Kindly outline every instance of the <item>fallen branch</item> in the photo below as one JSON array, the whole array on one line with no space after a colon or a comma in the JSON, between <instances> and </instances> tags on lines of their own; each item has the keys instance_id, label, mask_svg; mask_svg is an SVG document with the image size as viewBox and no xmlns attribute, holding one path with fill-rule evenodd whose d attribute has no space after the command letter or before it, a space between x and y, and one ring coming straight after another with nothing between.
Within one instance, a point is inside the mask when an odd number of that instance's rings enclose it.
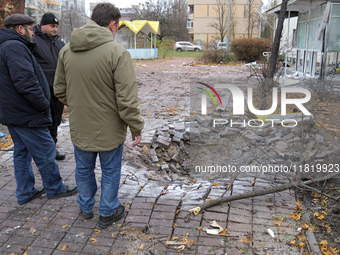
<instances>
[{"instance_id":1,"label":"fallen branch","mask_svg":"<svg viewBox=\"0 0 340 255\"><path fill-rule=\"evenodd\" d=\"M204 210L207 208L227 202L231 202L232 201L237 200L254 197L258 196L262 196L268 194L279 192L297 187L302 187L305 185L330 179L334 177L339 176L339 173L334 173L329 175L304 182L302 181L293 182L281 185L274 188L271 188L260 190L249 192L237 195L234 195L226 197L222 197L218 199L212 200L207 201L196 207L191 209L194 214L197 215L199 211ZM189 215L190 218L190 212L187 216Z\"/></svg>"}]
</instances>

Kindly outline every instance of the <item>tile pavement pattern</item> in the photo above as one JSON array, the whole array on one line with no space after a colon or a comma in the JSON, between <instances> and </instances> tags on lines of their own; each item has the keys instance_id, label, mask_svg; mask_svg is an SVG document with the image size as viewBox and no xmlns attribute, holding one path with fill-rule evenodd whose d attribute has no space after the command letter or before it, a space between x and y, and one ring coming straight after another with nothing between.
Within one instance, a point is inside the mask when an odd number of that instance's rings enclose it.
<instances>
[{"instance_id":1,"label":"tile pavement pattern","mask_svg":"<svg viewBox=\"0 0 340 255\"><path fill-rule=\"evenodd\" d=\"M285 236L296 233L296 222L290 218L286 219L280 227L274 225L272 215L287 216L294 212L295 202L295 194L288 191L235 201L210 208L196 216L192 216L189 222L183 221L189 209L201 203L207 198L217 198L245 192L272 186L271 176L265 179L258 178L254 186L251 182L255 177L240 177L233 181L233 187L229 185L232 181L227 179L189 181L186 177L180 181L163 183L146 178L151 172L131 166L129 162L123 162L122 176L119 197L129 211L126 217L106 230L96 231L98 218L97 208L99 201L101 171L98 163L95 171L99 189L96 196L95 213L95 218L84 222L80 215L80 210L76 202L77 196L49 201L45 195L26 204L21 206L17 204L15 193L16 185L13 170L13 162L12 151L1 154L0 189L0 254L51 254L55 255L64 254L122 254L127 251L131 250L132 243L130 237L121 230L135 229L146 230L146 235L153 236L151 241L147 241L140 254L268 254L299 254L299 251L286 244ZM75 163L67 123L60 130L59 141L60 151L67 151L67 156L65 160L59 162L60 171L65 183L75 185L75 179L74 175ZM189 240L194 240L195 244L180 253L172 246L168 247L163 243L171 237L185 237ZM215 220L223 227L227 227L230 237L212 236L203 231L205 227L209 227L211 220ZM34 171L36 178L36 186L43 186L38 170L34 166ZM270 237L265 231L269 228L274 231L276 238ZM251 241L248 247L243 241L246 236ZM93 242L93 236L97 242ZM155 177L157 173L152 172ZM203 229L199 230L201 225Z\"/></svg>"},{"instance_id":2,"label":"tile pavement pattern","mask_svg":"<svg viewBox=\"0 0 340 255\"><path fill-rule=\"evenodd\" d=\"M11 151L0 152L0 254L57 255L78 254L203 254L237 255L242 254L299 254L299 251L287 245L285 237L290 234L296 234L296 223L288 217L279 228L273 224L273 215L287 216L294 212L295 194L288 191L253 198L240 200L210 208L196 216L192 216L189 222L184 221L189 209L201 203L207 198L216 198L245 192L270 186L275 177L258 178L254 186L251 182L256 177L238 177L233 183L233 187L226 185L232 181L226 179L214 180L199 180L194 183L185 178L180 181L164 183L150 180L146 177L151 173L157 177L157 173L135 168L133 162L124 161L119 196L121 203L125 204L128 211L127 216L107 230L97 231L98 211L101 171L98 163L95 170L98 183L98 188L93 219L84 222L80 215L80 210L76 202L77 196L48 201L45 195L22 206L18 205L15 196L15 181L13 167L13 155ZM146 129L154 128L171 118L176 119L189 108L189 77L234 76L243 76L243 71L236 67L232 67L231 71L221 68L173 66L170 60L157 75L156 67L152 72L144 67L136 67L141 101L140 102L142 113L146 121ZM58 162L65 184L75 185L73 148L69 134L69 124L65 123L59 130L58 142L59 150L66 153L66 160ZM186 238L195 242L191 247L180 252L173 246L168 247L163 243L171 237ZM209 227L211 220L215 220L223 227L227 227L230 237L212 236L203 231L205 227ZM128 234L134 231L146 230L147 239L139 240L137 235ZM34 167L37 187L43 186L38 170ZM269 228L274 231L276 238L270 237L265 231ZM242 242L246 236L250 242L249 246ZM219 183L218 187L212 184ZM144 247L138 246L143 243Z\"/></svg>"}]
</instances>

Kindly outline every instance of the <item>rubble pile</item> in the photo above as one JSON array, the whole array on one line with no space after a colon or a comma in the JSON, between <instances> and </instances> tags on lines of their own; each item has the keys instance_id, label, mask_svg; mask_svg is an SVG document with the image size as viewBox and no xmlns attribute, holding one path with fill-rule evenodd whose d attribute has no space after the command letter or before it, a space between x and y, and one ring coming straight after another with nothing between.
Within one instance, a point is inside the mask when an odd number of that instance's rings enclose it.
<instances>
[{"instance_id":1,"label":"rubble pile","mask_svg":"<svg viewBox=\"0 0 340 255\"><path fill-rule=\"evenodd\" d=\"M210 115L192 115L189 122L180 122L168 124L143 134L142 140L139 145L143 154L147 156L153 169L183 175L195 174L201 166L210 166L219 165L240 167L245 166L285 165L290 167L291 172L297 172L300 164L329 164L335 161L340 153L334 143L330 143L321 135L313 132L314 120L299 121L296 127L289 127L270 122L266 123L254 123L250 126L242 123L249 123L246 115L235 119L235 116L227 116L225 112L215 111ZM232 118L235 123L231 126L230 121L226 123L218 123L213 121L222 118ZM222 177L220 172L215 174ZM213 178L214 174L209 176Z\"/></svg>"},{"instance_id":2,"label":"rubble pile","mask_svg":"<svg viewBox=\"0 0 340 255\"><path fill-rule=\"evenodd\" d=\"M337 155L339 151L336 145L327 141L322 135L316 133L314 127L316 121L312 120L297 121L297 127L290 127L270 122L264 123L259 120L257 128L254 120L251 126L247 125L248 121L247 117L234 118L236 116L228 116L236 125L231 126L231 122L220 124L213 119L221 119L221 114L226 114L223 112L218 114L217 110L210 116L194 115L191 120L195 120L197 124L192 127L190 140L191 148L191 161L199 166L204 165L214 165L218 162L219 164L237 166L258 165L286 165L291 166L291 171L297 171L298 165L305 164L329 164L336 161Z\"/></svg>"},{"instance_id":3,"label":"rubble pile","mask_svg":"<svg viewBox=\"0 0 340 255\"><path fill-rule=\"evenodd\" d=\"M156 129L143 134L143 138L138 146L142 147L143 152L148 156L154 168L167 172L171 172L183 175L187 175L189 170L189 160L190 122L179 122L173 124L165 125Z\"/></svg>"}]
</instances>

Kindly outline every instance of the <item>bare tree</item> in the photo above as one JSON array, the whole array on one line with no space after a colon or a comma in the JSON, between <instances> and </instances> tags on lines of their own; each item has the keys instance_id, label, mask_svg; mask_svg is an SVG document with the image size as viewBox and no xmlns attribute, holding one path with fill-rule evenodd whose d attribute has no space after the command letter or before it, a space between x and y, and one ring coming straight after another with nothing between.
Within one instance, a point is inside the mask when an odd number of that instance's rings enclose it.
<instances>
[{"instance_id":1,"label":"bare tree","mask_svg":"<svg viewBox=\"0 0 340 255\"><path fill-rule=\"evenodd\" d=\"M209 25L210 26L217 30L219 35L219 39L223 42L225 37L226 37L228 28L228 0L216 0L216 3L213 8L217 17L216 21L211 22Z\"/></svg>"},{"instance_id":2,"label":"bare tree","mask_svg":"<svg viewBox=\"0 0 340 255\"><path fill-rule=\"evenodd\" d=\"M247 26L248 38L252 37L254 29L255 28L259 25L260 19L260 18L257 11L253 5L254 4L254 0L248 0L247 3L247 5L245 5L245 16L247 19Z\"/></svg>"},{"instance_id":3,"label":"bare tree","mask_svg":"<svg viewBox=\"0 0 340 255\"><path fill-rule=\"evenodd\" d=\"M160 33L157 38L161 40L165 37L172 39L180 39L187 40L188 36L187 23L188 14L187 9L187 1L175 0L158 0L152 1L144 3L146 4L141 4L138 8L134 8L135 15L134 19L138 19L156 21L160 22Z\"/></svg>"},{"instance_id":4,"label":"bare tree","mask_svg":"<svg viewBox=\"0 0 340 255\"><path fill-rule=\"evenodd\" d=\"M72 32L74 28L78 28L85 25L87 21L89 18L86 14L84 8L78 6L77 4L77 0L74 0L73 4L67 5L62 6L62 9L60 21L60 34L61 38L65 40L67 42L69 42L71 35Z\"/></svg>"}]
</instances>

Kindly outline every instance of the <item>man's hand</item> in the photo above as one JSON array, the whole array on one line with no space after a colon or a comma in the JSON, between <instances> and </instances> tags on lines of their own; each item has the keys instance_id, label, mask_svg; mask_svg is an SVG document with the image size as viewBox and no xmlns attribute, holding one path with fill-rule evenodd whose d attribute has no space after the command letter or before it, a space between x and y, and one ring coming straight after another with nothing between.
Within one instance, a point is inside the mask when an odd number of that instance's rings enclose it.
<instances>
[{"instance_id":1,"label":"man's hand","mask_svg":"<svg viewBox=\"0 0 340 255\"><path fill-rule=\"evenodd\" d=\"M141 141L142 135L135 137L133 134L132 136L132 140L135 141L132 145L132 147L134 147L140 143Z\"/></svg>"}]
</instances>

